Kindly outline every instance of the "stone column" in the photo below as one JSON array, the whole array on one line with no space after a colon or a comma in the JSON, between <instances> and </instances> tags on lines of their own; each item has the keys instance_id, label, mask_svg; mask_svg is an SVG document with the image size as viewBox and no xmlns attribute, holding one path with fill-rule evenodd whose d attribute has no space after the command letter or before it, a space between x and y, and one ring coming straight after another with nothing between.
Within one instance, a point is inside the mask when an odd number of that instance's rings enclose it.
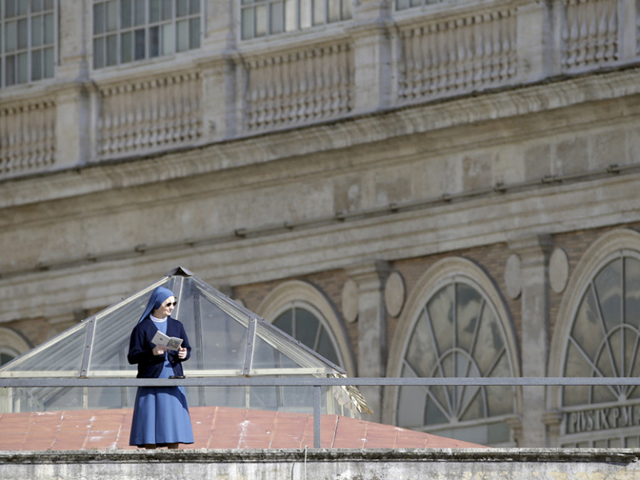
<instances>
[{"instance_id":1,"label":"stone column","mask_svg":"<svg viewBox=\"0 0 640 480\"><path fill-rule=\"evenodd\" d=\"M203 41L203 48L211 54L206 61L202 63L203 89L203 114L204 136L210 140L220 140L234 137L236 133L236 101L238 89L237 71L236 38L237 2L233 0L207 0L205 9L206 17L205 21L206 29Z\"/></svg>"},{"instance_id":2,"label":"stone column","mask_svg":"<svg viewBox=\"0 0 640 480\"><path fill-rule=\"evenodd\" d=\"M546 1L536 1L518 5L517 24L518 75L522 81L527 82L537 81L553 74L556 69L554 54L554 33L551 20L551 5ZM557 37L556 41L561 40Z\"/></svg>"},{"instance_id":3,"label":"stone column","mask_svg":"<svg viewBox=\"0 0 640 480\"><path fill-rule=\"evenodd\" d=\"M358 112L373 111L390 103L392 84L391 43L391 28L393 24L390 15L390 0L361 0L358 4L355 14L354 23L349 32L353 39L355 64L354 69L354 92L355 96L354 110Z\"/></svg>"},{"instance_id":4,"label":"stone column","mask_svg":"<svg viewBox=\"0 0 640 480\"><path fill-rule=\"evenodd\" d=\"M93 159L97 109L94 108L93 93L89 80L89 58L87 47L91 40L91 3L87 2L59 2L58 63L56 74L56 82L60 86L56 96L56 158L55 167L63 168L88 162Z\"/></svg>"},{"instance_id":5,"label":"stone column","mask_svg":"<svg viewBox=\"0 0 640 480\"><path fill-rule=\"evenodd\" d=\"M385 261L375 261L351 267L345 271L350 278L356 282L358 290L358 355L357 376L362 377L384 377L386 372L387 354L387 330L386 313L384 297L384 284L389 272L389 264ZM382 387L361 387L360 391L365 397L373 413L368 419L373 421L380 422L382 417L383 393Z\"/></svg>"},{"instance_id":6,"label":"stone column","mask_svg":"<svg viewBox=\"0 0 640 480\"><path fill-rule=\"evenodd\" d=\"M509 247L521 258L521 306L522 328L521 341L522 375L526 377L546 377L547 368L549 345L549 286L548 261L553 239L548 235L536 235L509 242ZM544 416L546 409L546 387L522 387L522 440L521 447L544 447L547 443Z\"/></svg>"}]
</instances>

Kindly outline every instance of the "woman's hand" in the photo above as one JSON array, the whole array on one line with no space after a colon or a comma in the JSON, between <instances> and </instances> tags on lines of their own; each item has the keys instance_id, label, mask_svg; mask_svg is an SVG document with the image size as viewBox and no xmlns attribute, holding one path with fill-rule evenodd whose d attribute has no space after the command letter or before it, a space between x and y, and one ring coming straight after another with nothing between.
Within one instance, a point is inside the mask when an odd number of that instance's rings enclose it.
<instances>
[{"instance_id":1,"label":"woman's hand","mask_svg":"<svg viewBox=\"0 0 640 480\"><path fill-rule=\"evenodd\" d=\"M178 355L179 359L185 359L187 355L187 349L183 347L180 347L178 351Z\"/></svg>"},{"instance_id":2,"label":"woman's hand","mask_svg":"<svg viewBox=\"0 0 640 480\"><path fill-rule=\"evenodd\" d=\"M162 355L164 355L166 351L166 347L158 345L153 348L153 354L157 356Z\"/></svg>"}]
</instances>

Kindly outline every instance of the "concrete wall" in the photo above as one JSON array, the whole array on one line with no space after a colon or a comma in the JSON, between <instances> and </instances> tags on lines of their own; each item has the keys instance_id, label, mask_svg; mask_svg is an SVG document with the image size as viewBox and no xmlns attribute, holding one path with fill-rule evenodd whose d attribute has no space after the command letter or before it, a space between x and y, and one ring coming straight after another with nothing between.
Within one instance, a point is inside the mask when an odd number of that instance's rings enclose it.
<instances>
[{"instance_id":1,"label":"concrete wall","mask_svg":"<svg viewBox=\"0 0 640 480\"><path fill-rule=\"evenodd\" d=\"M56 480L60 479L143 480L178 480L187 479L220 480L400 480L414 479L447 480L459 479L472 480L518 480L535 478L541 480L636 480L640 475L639 452L629 449L592 449L570 450L536 449L498 449L494 450L377 450L355 451L350 450L268 451L157 451L59 452L0 452L0 477L4 480Z\"/></svg>"}]
</instances>

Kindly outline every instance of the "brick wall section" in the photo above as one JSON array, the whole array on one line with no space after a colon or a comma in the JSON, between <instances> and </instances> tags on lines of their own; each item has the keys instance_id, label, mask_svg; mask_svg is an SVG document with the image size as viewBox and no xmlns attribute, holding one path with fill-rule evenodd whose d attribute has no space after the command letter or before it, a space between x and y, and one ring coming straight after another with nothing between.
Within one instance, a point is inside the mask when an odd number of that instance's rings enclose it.
<instances>
[{"instance_id":1,"label":"brick wall section","mask_svg":"<svg viewBox=\"0 0 640 480\"><path fill-rule=\"evenodd\" d=\"M505 242L481 247L448 252L440 254L394 261L391 265L392 270L400 272L405 280L407 295L414 289L421 276L432 266L441 259L452 257L462 257L472 261L481 268L494 283L503 300L519 345L521 341L522 323L520 298L514 300L507 297L504 276L504 271L507 260L512 252ZM588 248L600 237L609 231L620 228L629 228L640 231L640 223L605 228L570 232L553 236L554 247L562 248L567 254L569 261L569 275L573 274L578 263ZM343 270L332 270L305 275L296 279L310 282L325 294L342 319L341 296L344 283L349 279ZM245 301L249 310L255 310L271 290L280 284L293 279L282 280L234 287L234 296ZM550 313L550 340L552 338L563 293L558 294L549 289ZM358 323L349 324L343 321L355 358L358 353ZM388 346L392 345L399 320L388 315L387 319L388 337Z\"/></svg>"}]
</instances>

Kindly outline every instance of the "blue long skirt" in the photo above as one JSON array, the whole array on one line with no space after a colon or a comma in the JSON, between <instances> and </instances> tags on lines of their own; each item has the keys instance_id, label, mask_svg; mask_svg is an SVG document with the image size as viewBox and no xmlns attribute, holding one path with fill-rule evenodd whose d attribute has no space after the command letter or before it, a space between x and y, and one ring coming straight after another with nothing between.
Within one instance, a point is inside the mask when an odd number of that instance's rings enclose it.
<instances>
[{"instance_id":1,"label":"blue long skirt","mask_svg":"<svg viewBox=\"0 0 640 480\"><path fill-rule=\"evenodd\" d=\"M130 445L142 446L150 444L162 446L171 443L193 443L194 440L184 387L140 387L137 392L135 402L130 439Z\"/></svg>"}]
</instances>

